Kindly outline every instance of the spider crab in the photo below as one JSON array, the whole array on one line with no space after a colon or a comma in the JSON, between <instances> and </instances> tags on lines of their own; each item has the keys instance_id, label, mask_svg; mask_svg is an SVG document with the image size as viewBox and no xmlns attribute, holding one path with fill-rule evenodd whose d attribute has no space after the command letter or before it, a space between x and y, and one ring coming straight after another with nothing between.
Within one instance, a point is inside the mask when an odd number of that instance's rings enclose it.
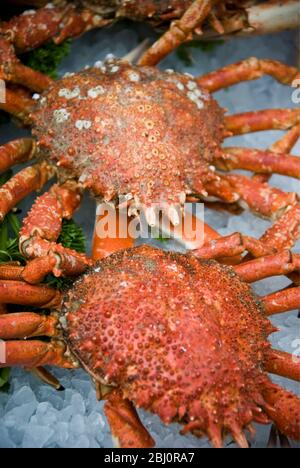
<instances>
[{"instance_id":1,"label":"spider crab","mask_svg":"<svg viewBox=\"0 0 300 468\"><path fill-rule=\"evenodd\" d=\"M56 387L60 385L42 366L51 365L67 368L84 367L97 384L99 397L106 399L105 410L114 437L122 447L152 447L154 442L139 420L134 406L154 412L166 423L178 421L184 425L183 432L208 435L215 447L221 446L225 435L230 432L241 447L248 446L243 430L251 427L251 422L267 423L272 419L283 434L299 440L299 398L270 382L265 371L300 380L299 360L289 354L271 349L266 337L274 330L265 316L299 308L299 285L262 298L255 296L248 284L273 275L289 275L296 285L299 280L300 257L288 250L299 236L300 208L297 195L284 193L269 186L265 180L274 172L299 178L299 159L287 154L299 137L299 109L262 111L227 117L208 92L239 81L260 76L265 71L285 83L294 81L298 70L270 61L250 60L197 79L171 72L163 73L149 67L135 67L126 62L109 58L105 63L55 82L32 101L8 88L6 103L1 106L32 125L35 139L21 139L1 147L1 171L14 164L37 156L37 162L14 176L1 190L0 212L2 217L22 198L57 173L60 183L37 199L21 230L20 249L30 261L25 267L7 264L0 267L0 303L49 308L53 312L49 317L30 312L0 314L0 337L6 344L6 366L22 366L34 370L42 378ZM88 188L98 197L113 201L117 194L133 194L131 210L144 202L149 222L153 220L152 202L162 203L176 225L178 213L171 209L186 193L215 196L230 203L241 200L259 215L274 217L274 224L260 241L237 233L221 239L209 226L205 227L205 244L188 255L170 254L149 247L131 248L114 253L93 266L89 258L56 244L63 217L70 217L78 205L83 188ZM234 149L220 150L223 134L236 134L269 128L286 128L289 132L268 151ZM88 268L66 295L39 283L50 272L59 275L78 276ZM109 239L108 242L95 238L94 258L101 257L130 244L131 240ZM212 164L223 169L243 167L259 173L253 178L214 172ZM244 251L257 258L240 264ZM32 339L47 336L49 342ZM240 263L233 266L224 263Z\"/></svg>"},{"instance_id":2,"label":"spider crab","mask_svg":"<svg viewBox=\"0 0 300 468\"><path fill-rule=\"evenodd\" d=\"M6 33L17 52L21 53L38 46L51 39L60 44L65 39L75 37L93 28L101 28L111 24L118 19L127 18L134 21L145 21L156 27L167 25L168 30L145 54L140 63L151 65L156 65L165 56L185 41L192 39L194 34L198 38L208 38L241 34L245 35L250 34L267 33L299 27L299 6L297 0L288 0L282 1L272 0L262 3L255 0L245 0L241 1L231 0L224 1L214 0L147 0L142 2L135 0L79 0L75 1L59 0L50 3L46 0L9 0L10 3L40 7L37 11L31 10L19 17L2 24L1 29Z\"/></svg>"},{"instance_id":3,"label":"spider crab","mask_svg":"<svg viewBox=\"0 0 300 468\"><path fill-rule=\"evenodd\" d=\"M285 250L274 255L268 255L233 267L222 265L213 259L239 254L247 250L256 255L265 252L265 243L237 234L208 243L188 255L169 253L147 246L120 251L97 263L76 282L63 298L57 291L42 285L32 285L20 281L24 272L22 267L0 268L0 275L4 272L6 280L0 282L0 298L5 301L52 308L53 314L47 317L36 313L13 313L0 315L0 337L6 340L6 365L33 368L48 365L69 368L83 367L97 384L99 397L106 399L105 410L114 438L119 446L126 448L152 447L155 443L140 421L133 406L156 413L166 425L176 420L184 425L183 433L191 432L198 436L207 435L215 447L221 447L226 434L231 433L236 442L243 448L249 446L243 430L252 430L252 422L267 424L272 420L282 433L294 439L300 440L300 398L272 383L265 372L270 372L300 381L300 358L270 348L267 338L275 330L266 316L300 307L300 287L291 288L259 299L251 290L250 283L269 276L291 273L300 269L300 256ZM41 336L50 337L49 342L32 339Z\"/></svg>"}]
</instances>

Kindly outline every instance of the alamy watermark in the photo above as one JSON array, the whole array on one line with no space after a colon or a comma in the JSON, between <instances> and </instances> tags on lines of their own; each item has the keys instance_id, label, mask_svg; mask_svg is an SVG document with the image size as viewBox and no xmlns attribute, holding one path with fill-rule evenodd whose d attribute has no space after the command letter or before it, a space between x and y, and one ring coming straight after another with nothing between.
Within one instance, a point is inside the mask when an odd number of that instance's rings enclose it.
<instances>
[{"instance_id":1,"label":"alamy watermark","mask_svg":"<svg viewBox=\"0 0 300 468\"><path fill-rule=\"evenodd\" d=\"M127 215L133 211L130 202L120 200L118 205L105 203L98 204L97 209L97 218L95 232L98 238L103 239L109 238L112 239L124 239L129 237L133 239L156 239L159 237L166 239L173 239L182 240L191 247L201 247L204 242L204 205L200 203L195 205L191 203L187 203L183 205L155 204L148 206L144 206L140 205L138 210L134 210L134 216L131 217Z\"/></svg>"}]
</instances>

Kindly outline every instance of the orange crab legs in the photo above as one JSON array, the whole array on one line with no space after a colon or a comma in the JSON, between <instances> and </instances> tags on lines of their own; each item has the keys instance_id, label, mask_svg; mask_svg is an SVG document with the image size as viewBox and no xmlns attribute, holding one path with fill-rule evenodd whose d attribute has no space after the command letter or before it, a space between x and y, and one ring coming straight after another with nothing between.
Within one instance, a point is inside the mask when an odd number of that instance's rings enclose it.
<instances>
[{"instance_id":1,"label":"orange crab legs","mask_svg":"<svg viewBox=\"0 0 300 468\"><path fill-rule=\"evenodd\" d=\"M281 154L287 153L291 151L297 142L300 137L300 123L291 128L281 139L276 142L270 147L270 151L274 153ZM253 176L254 179L261 182L268 182L271 176L267 174L263 174L259 172Z\"/></svg>"},{"instance_id":2,"label":"orange crab legs","mask_svg":"<svg viewBox=\"0 0 300 468\"><path fill-rule=\"evenodd\" d=\"M35 144L34 140L30 138L22 138L8 143L0 147L0 173L5 171L15 165L32 159L36 151Z\"/></svg>"},{"instance_id":3,"label":"orange crab legs","mask_svg":"<svg viewBox=\"0 0 300 468\"><path fill-rule=\"evenodd\" d=\"M28 306L48 308L60 306L61 298L61 294L56 290L43 285L32 285L19 281L11 281L13 280L6 281L0 280L0 302L7 304L14 304Z\"/></svg>"},{"instance_id":4,"label":"orange crab legs","mask_svg":"<svg viewBox=\"0 0 300 468\"><path fill-rule=\"evenodd\" d=\"M270 373L278 375L300 382L300 360L299 356L294 355L281 351L271 349L266 354L264 365L266 371Z\"/></svg>"},{"instance_id":5,"label":"orange crab legs","mask_svg":"<svg viewBox=\"0 0 300 468\"><path fill-rule=\"evenodd\" d=\"M278 276L288 274L300 270L300 254L293 254L291 251L287 250L282 252L253 260L234 267L235 271L243 278L243 280L250 283L273 276Z\"/></svg>"},{"instance_id":6,"label":"orange crab legs","mask_svg":"<svg viewBox=\"0 0 300 468\"><path fill-rule=\"evenodd\" d=\"M36 282L51 271L57 276L63 275L68 276L75 276L81 274L93 262L83 254L80 254L72 250L65 248L61 245L56 243L61 231L63 217L64 218L70 219L79 205L81 200L81 196L76 184L71 181L61 186L57 185L53 186L51 190L38 198L30 212L25 219L20 234L20 249L26 258L34 260L22 271L22 277L31 282Z\"/></svg>"},{"instance_id":7,"label":"orange crab legs","mask_svg":"<svg viewBox=\"0 0 300 468\"><path fill-rule=\"evenodd\" d=\"M232 147L233 148L224 148L223 153L215 159L215 163L218 169L228 171L236 169L241 169L268 174L279 174L300 179L300 158L295 156L272 152L274 151L261 151L252 149Z\"/></svg>"},{"instance_id":8,"label":"orange crab legs","mask_svg":"<svg viewBox=\"0 0 300 468\"><path fill-rule=\"evenodd\" d=\"M216 2L215 0L195 0L183 15L181 19L172 23L170 29L143 55L139 62L140 65L154 66L166 56L180 45L193 37L193 34L197 28L201 29L201 26L211 12L212 8Z\"/></svg>"},{"instance_id":9,"label":"orange crab legs","mask_svg":"<svg viewBox=\"0 0 300 468\"><path fill-rule=\"evenodd\" d=\"M13 45L17 53L23 53L39 47L51 39L58 44L69 38L76 37L93 28L102 27L110 23L112 20L105 20L91 11L84 9L79 11L70 5L62 8L45 7L35 11L29 10L26 14L15 17L6 23L2 23L0 31L8 37Z\"/></svg>"},{"instance_id":10,"label":"orange crab legs","mask_svg":"<svg viewBox=\"0 0 300 468\"><path fill-rule=\"evenodd\" d=\"M0 367L12 367L16 366L21 367L25 367L29 369L34 368L39 368L45 365L50 365L69 369L78 367L77 363L68 357L68 352L65 345L61 342L57 340L54 340L49 343L32 339L31 341L9 341L5 342L5 363L0 363Z\"/></svg>"},{"instance_id":11,"label":"orange crab legs","mask_svg":"<svg viewBox=\"0 0 300 468\"><path fill-rule=\"evenodd\" d=\"M142 424L134 407L128 400L124 400L123 396L116 390L108 394L104 408L105 414L110 425L113 437L118 447L135 448L151 448L155 446L155 442Z\"/></svg>"},{"instance_id":12,"label":"orange crab legs","mask_svg":"<svg viewBox=\"0 0 300 468\"><path fill-rule=\"evenodd\" d=\"M45 163L40 163L22 170L13 177L5 184L0 189L0 222L2 222L7 213L17 204L33 191L41 189L53 175L53 169Z\"/></svg>"},{"instance_id":13,"label":"orange crab legs","mask_svg":"<svg viewBox=\"0 0 300 468\"><path fill-rule=\"evenodd\" d=\"M292 393L278 386L266 379L262 386L264 400L267 404L263 405L265 412L276 425L279 430L295 440L299 440L300 436L300 421L299 398Z\"/></svg>"},{"instance_id":14,"label":"orange crab legs","mask_svg":"<svg viewBox=\"0 0 300 468\"><path fill-rule=\"evenodd\" d=\"M235 63L210 73L198 78L197 82L211 92L215 92L239 83L243 81L248 81L260 78L265 75L269 75L278 81L283 84L291 85L299 76L299 70L294 67L288 66L277 61L264 59L259 59L252 57L243 61Z\"/></svg>"},{"instance_id":15,"label":"orange crab legs","mask_svg":"<svg viewBox=\"0 0 300 468\"><path fill-rule=\"evenodd\" d=\"M266 183L262 183L239 174L239 175L232 174L228 175L222 174L217 174L219 180L215 185L209 184L205 187L209 195L217 197L226 201L223 194L225 190L232 195L232 201L238 201L243 205L245 205L252 211L259 214L264 217L275 219L282 214L284 210L296 203L297 199L297 195L294 193L287 193L275 188L271 187Z\"/></svg>"},{"instance_id":16,"label":"orange crab legs","mask_svg":"<svg viewBox=\"0 0 300 468\"><path fill-rule=\"evenodd\" d=\"M55 317L51 316L40 315L36 313L25 312L23 313L15 313L5 314L0 316L0 339L17 339L30 338L39 336L54 337L58 335L57 325L58 327L58 321Z\"/></svg>"},{"instance_id":17,"label":"orange crab legs","mask_svg":"<svg viewBox=\"0 0 300 468\"><path fill-rule=\"evenodd\" d=\"M15 90L13 90L6 86L5 91L4 102L0 98L0 109L14 116L21 120L25 124L30 123L29 115L32 110L34 106L34 101L26 95Z\"/></svg>"},{"instance_id":18,"label":"orange crab legs","mask_svg":"<svg viewBox=\"0 0 300 468\"><path fill-rule=\"evenodd\" d=\"M2 36L1 35L1 27L0 30L0 52L1 56L0 73L0 79L24 86L34 91L41 92L48 88L52 82L52 79L43 74L23 65L17 58L15 55L13 46L10 44L9 40Z\"/></svg>"},{"instance_id":19,"label":"orange crab legs","mask_svg":"<svg viewBox=\"0 0 300 468\"><path fill-rule=\"evenodd\" d=\"M269 109L232 115L225 117L225 123L226 129L229 133L230 136L235 135L239 135L253 132L269 130L287 130L300 123L300 109L294 108L296 109Z\"/></svg>"},{"instance_id":20,"label":"orange crab legs","mask_svg":"<svg viewBox=\"0 0 300 468\"><path fill-rule=\"evenodd\" d=\"M300 308L300 287L292 287L294 288L285 289L281 291L271 294L267 296L262 299L267 315L273 315L292 310Z\"/></svg>"}]
</instances>

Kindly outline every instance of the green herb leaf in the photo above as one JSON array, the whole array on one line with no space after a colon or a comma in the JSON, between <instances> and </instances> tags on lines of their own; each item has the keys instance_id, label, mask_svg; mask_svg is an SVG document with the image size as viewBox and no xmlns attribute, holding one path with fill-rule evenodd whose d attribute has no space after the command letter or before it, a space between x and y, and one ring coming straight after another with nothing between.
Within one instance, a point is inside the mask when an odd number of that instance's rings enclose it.
<instances>
[{"instance_id":1,"label":"green herb leaf","mask_svg":"<svg viewBox=\"0 0 300 468\"><path fill-rule=\"evenodd\" d=\"M71 42L72 41L68 40L63 43L59 45L57 45L52 41L46 44L39 48L25 54L21 58L24 64L33 69L49 76L54 79L58 78L57 71L58 67L64 58L69 55Z\"/></svg>"},{"instance_id":2,"label":"green herb leaf","mask_svg":"<svg viewBox=\"0 0 300 468\"><path fill-rule=\"evenodd\" d=\"M3 392L3 391L7 391L9 387L9 383L10 369L6 368L2 368L4 369L0 369L0 391Z\"/></svg>"},{"instance_id":3,"label":"green herb leaf","mask_svg":"<svg viewBox=\"0 0 300 468\"><path fill-rule=\"evenodd\" d=\"M85 253L85 246L86 240L82 228L76 224L74 220L63 220L62 229L58 242L62 244L64 247L75 250L79 253ZM53 275L49 275L46 280L47 284L60 290L65 290L72 286L74 280L71 278L66 278L60 277L58 278Z\"/></svg>"}]
</instances>

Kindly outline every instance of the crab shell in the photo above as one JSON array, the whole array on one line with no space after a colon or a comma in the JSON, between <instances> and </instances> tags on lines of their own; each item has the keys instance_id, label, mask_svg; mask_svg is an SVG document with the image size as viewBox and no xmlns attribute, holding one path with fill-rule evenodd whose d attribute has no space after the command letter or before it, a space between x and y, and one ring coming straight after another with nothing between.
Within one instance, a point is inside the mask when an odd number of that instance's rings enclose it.
<instances>
[{"instance_id":1,"label":"crab shell","mask_svg":"<svg viewBox=\"0 0 300 468\"><path fill-rule=\"evenodd\" d=\"M66 338L71 350L90 374L103 384L118 387L126 397L137 406L155 413L166 423L176 420L192 426L214 437L214 428L237 433L254 420L256 414L262 414L258 405L264 405L259 386L267 378L261 369L265 351L270 348L266 337L274 330L265 317L263 307L248 285L237 276L230 267L220 265L214 261L204 261L191 256L164 252L147 246L143 246L115 254L98 264L75 284L66 297L63 308Z\"/></svg>"},{"instance_id":2,"label":"crab shell","mask_svg":"<svg viewBox=\"0 0 300 468\"><path fill-rule=\"evenodd\" d=\"M223 135L223 111L207 91L199 87L193 77L172 73L164 73L149 67L134 67L125 62L112 60L96 64L99 68L88 69L55 82L39 101L31 117L34 122L33 134L37 137L41 151L56 165L61 168L60 173L67 177L77 178L83 186L91 189L95 195L110 200L118 196L134 196L137 205L169 204L183 204L187 193L202 193L203 183L210 180L212 173L209 167L213 157L217 154Z\"/></svg>"}]
</instances>

